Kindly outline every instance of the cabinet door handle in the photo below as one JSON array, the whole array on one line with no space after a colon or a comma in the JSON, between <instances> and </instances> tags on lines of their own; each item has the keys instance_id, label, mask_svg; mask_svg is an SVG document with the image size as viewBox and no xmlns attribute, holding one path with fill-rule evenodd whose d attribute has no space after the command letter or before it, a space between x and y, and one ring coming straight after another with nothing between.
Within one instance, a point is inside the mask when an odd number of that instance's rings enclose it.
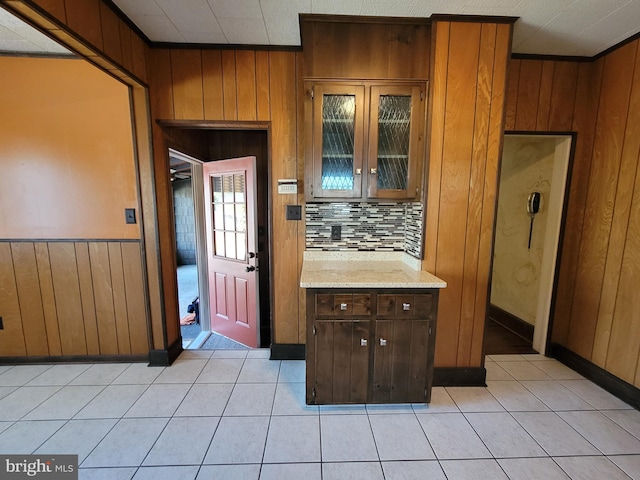
<instances>
[{"instance_id":1,"label":"cabinet door handle","mask_svg":"<svg viewBox=\"0 0 640 480\"><path fill-rule=\"evenodd\" d=\"M371 168L370 171L371 175L376 175L377 173L377 168Z\"/></svg>"},{"instance_id":2,"label":"cabinet door handle","mask_svg":"<svg viewBox=\"0 0 640 480\"><path fill-rule=\"evenodd\" d=\"M357 175L361 175L362 174L362 170L361 168L357 168L355 171L356 176Z\"/></svg>"},{"instance_id":3,"label":"cabinet door handle","mask_svg":"<svg viewBox=\"0 0 640 480\"><path fill-rule=\"evenodd\" d=\"M380 346L387 346L387 340L382 338L380 338L379 343L380 341Z\"/></svg>"},{"instance_id":4,"label":"cabinet door handle","mask_svg":"<svg viewBox=\"0 0 640 480\"><path fill-rule=\"evenodd\" d=\"M360 345L363 347L367 346L368 344L368 343L367 339L361 339L360 341Z\"/></svg>"},{"instance_id":5,"label":"cabinet door handle","mask_svg":"<svg viewBox=\"0 0 640 480\"><path fill-rule=\"evenodd\" d=\"M347 304L345 303L341 303L340 306L340 310L342 311L346 311L347 309Z\"/></svg>"},{"instance_id":6,"label":"cabinet door handle","mask_svg":"<svg viewBox=\"0 0 640 480\"><path fill-rule=\"evenodd\" d=\"M402 306L404 311L407 311L411 309L411 304L409 303L403 303Z\"/></svg>"}]
</instances>

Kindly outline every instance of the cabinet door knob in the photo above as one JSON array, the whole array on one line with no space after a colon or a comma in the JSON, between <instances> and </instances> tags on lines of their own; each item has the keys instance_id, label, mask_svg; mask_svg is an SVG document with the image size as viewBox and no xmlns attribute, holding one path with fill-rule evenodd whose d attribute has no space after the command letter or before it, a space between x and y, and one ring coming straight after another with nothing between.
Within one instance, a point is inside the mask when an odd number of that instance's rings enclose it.
<instances>
[{"instance_id":1,"label":"cabinet door knob","mask_svg":"<svg viewBox=\"0 0 640 480\"><path fill-rule=\"evenodd\" d=\"M340 310L345 311L347 310L347 304L345 303L341 303L340 306Z\"/></svg>"},{"instance_id":2,"label":"cabinet door knob","mask_svg":"<svg viewBox=\"0 0 640 480\"><path fill-rule=\"evenodd\" d=\"M368 345L368 343L367 339L361 339L360 341L360 345L363 346L363 347Z\"/></svg>"},{"instance_id":3,"label":"cabinet door knob","mask_svg":"<svg viewBox=\"0 0 640 480\"><path fill-rule=\"evenodd\" d=\"M357 175L361 175L362 174L362 170L361 168L357 168L355 171L356 176Z\"/></svg>"},{"instance_id":4,"label":"cabinet door knob","mask_svg":"<svg viewBox=\"0 0 640 480\"><path fill-rule=\"evenodd\" d=\"M370 171L371 175L376 175L377 173L377 168L371 168Z\"/></svg>"},{"instance_id":5,"label":"cabinet door knob","mask_svg":"<svg viewBox=\"0 0 640 480\"><path fill-rule=\"evenodd\" d=\"M382 338L380 338L380 346L387 346L387 340Z\"/></svg>"},{"instance_id":6,"label":"cabinet door knob","mask_svg":"<svg viewBox=\"0 0 640 480\"><path fill-rule=\"evenodd\" d=\"M409 303L403 303L402 306L404 311L407 311L411 309L411 304Z\"/></svg>"}]
</instances>

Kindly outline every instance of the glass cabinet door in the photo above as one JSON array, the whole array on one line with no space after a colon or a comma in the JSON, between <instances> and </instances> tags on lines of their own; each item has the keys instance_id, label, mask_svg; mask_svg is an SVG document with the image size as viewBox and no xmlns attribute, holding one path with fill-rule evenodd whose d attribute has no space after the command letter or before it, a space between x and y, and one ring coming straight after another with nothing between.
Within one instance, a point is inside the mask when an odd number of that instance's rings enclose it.
<instances>
[{"instance_id":1,"label":"glass cabinet door","mask_svg":"<svg viewBox=\"0 0 640 480\"><path fill-rule=\"evenodd\" d=\"M422 101L419 86L371 86L371 105L369 131L368 176L368 196L372 198L408 198L416 195L416 165L422 144L421 121L419 112L424 110L419 108Z\"/></svg>"},{"instance_id":2,"label":"glass cabinet door","mask_svg":"<svg viewBox=\"0 0 640 480\"><path fill-rule=\"evenodd\" d=\"M313 150L314 154L314 197L360 197L362 190L362 167L364 127L364 87L348 85L315 85L314 92Z\"/></svg>"}]
</instances>

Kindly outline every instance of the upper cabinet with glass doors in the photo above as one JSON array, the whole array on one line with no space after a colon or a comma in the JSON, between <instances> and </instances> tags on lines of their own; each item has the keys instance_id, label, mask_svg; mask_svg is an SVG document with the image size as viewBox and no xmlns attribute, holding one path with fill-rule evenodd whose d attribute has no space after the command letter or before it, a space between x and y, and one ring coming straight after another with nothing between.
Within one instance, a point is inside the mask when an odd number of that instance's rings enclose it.
<instances>
[{"instance_id":1,"label":"upper cabinet with glass doors","mask_svg":"<svg viewBox=\"0 0 640 480\"><path fill-rule=\"evenodd\" d=\"M321 201L377 199L416 199L419 195L419 177L424 154L424 136L425 84L325 83L309 82L305 85L307 93L306 114L306 197L308 201Z\"/></svg>"}]
</instances>

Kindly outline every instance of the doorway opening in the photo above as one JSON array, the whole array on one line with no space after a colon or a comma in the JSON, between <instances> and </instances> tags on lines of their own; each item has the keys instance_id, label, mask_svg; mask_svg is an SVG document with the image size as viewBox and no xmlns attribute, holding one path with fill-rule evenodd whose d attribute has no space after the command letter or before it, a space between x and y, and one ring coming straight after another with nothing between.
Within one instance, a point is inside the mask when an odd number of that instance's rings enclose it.
<instances>
[{"instance_id":1,"label":"doorway opening","mask_svg":"<svg viewBox=\"0 0 640 480\"><path fill-rule=\"evenodd\" d=\"M493 255L493 264L485 341L485 354L546 353L558 262L558 254L568 187L568 175L571 159L572 134L505 134L499 183Z\"/></svg>"},{"instance_id":2,"label":"doorway opening","mask_svg":"<svg viewBox=\"0 0 640 480\"><path fill-rule=\"evenodd\" d=\"M210 300L210 287L216 279L210 279L208 250L215 248L207 238L205 198L205 168L208 163L233 158L250 156L255 157L256 249L257 259L250 261L260 266L255 272L259 303L254 307L258 312L258 347L268 347L271 342L271 300L272 296L270 277L269 178L268 124L247 125L244 121L241 129L220 128L196 122L167 122L161 123L170 147L169 156L172 173L176 178L173 183L187 180L179 177L190 175L194 223L193 227L195 239L195 265L178 265L176 270L180 308L180 319L194 312L184 311L198 297L198 323L194 321L189 325L180 325L184 349L248 348L243 345L216 333L212 326L211 315L217 305ZM182 205L181 197L176 198L174 194L176 264L183 262L183 253L179 251L181 235L191 228L178 224L179 218L190 207ZM194 283L194 272L197 278Z\"/></svg>"}]
</instances>

